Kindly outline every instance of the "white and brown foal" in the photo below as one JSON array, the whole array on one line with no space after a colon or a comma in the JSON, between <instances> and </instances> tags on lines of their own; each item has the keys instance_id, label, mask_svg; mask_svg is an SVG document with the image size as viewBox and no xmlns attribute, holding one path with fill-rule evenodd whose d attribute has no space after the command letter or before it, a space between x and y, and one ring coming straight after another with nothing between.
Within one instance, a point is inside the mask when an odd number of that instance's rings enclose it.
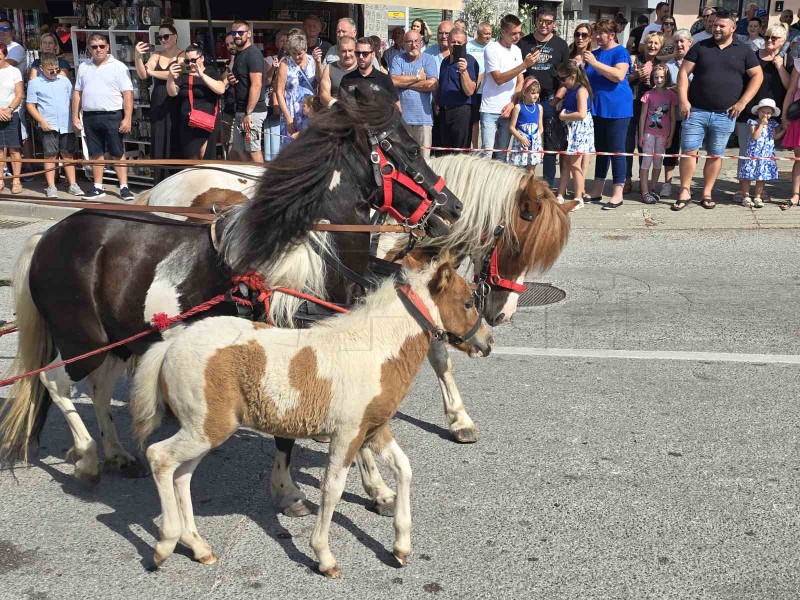
<instances>
[{"instance_id":1,"label":"white and brown foal","mask_svg":"<svg viewBox=\"0 0 800 600\"><path fill-rule=\"evenodd\" d=\"M190 477L202 458L243 426L284 437L330 436L329 460L321 487L323 497L311 541L321 572L332 578L341 574L327 540L333 512L343 492L349 467L362 447L377 453L391 466L397 480L394 556L405 566L411 553L410 481L412 472L407 457L394 439L388 425L407 392L428 351L433 335L446 335L455 346L473 356L490 354L492 339L475 306L472 287L458 275L448 261L419 271L405 270L407 284L401 287L391 279L367 297L363 306L306 330L280 330L234 317L209 318L192 325L177 336L153 346L142 359L135 375L131 406L136 434L142 442L158 426L166 403L180 422L180 430L173 437L149 446L147 454L161 499L163 519L160 541L156 544L154 559L159 566L172 554L178 541L189 547L197 560L210 565L217 557L195 527L190 494ZM373 494L394 496L382 482Z\"/></svg>"}]
</instances>

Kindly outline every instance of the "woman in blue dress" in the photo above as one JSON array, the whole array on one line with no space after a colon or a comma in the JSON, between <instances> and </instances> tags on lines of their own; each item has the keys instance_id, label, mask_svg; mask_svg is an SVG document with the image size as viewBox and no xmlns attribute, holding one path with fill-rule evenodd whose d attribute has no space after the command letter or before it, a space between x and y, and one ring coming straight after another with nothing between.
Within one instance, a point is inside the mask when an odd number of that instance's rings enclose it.
<instances>
[{"instance_id":1,"label":"woman in blue dress","mask_svg":"<svg viewBox=\"0 0 800 600\"><path fill-rule=\"evenodd\" d=\"M286 144L301 131L308 127L308 116L304 113L303 106L305 97L316 95L318 88L318 78L317 74L321 72L320 62L307 54L307 40L305 34L298 30L294 30L289 34L286 44L289 56L280 64L275 85L275 96L280 107L281 119L280 129L282 137L282 145Z\"/></svg>"}]
</instances>

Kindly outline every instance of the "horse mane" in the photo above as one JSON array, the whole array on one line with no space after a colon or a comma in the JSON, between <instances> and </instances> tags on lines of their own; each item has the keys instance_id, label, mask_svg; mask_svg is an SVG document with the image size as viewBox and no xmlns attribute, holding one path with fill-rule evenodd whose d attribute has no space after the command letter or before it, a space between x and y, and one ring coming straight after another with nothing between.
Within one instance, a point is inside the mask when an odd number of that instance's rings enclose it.
<instances>
[{"instance_id":1,"label":"horse mane","mask_svg":"<svg viewBox=\"0 0 800 600\"><path fill-rule=\"evenodd\" d=\"M312 115L310 127L302 132L297 139L283 148L275 160L265 163L265 171L258 184L253 199L231 209L219 251L231 269L238 272L260 269L289 247L302 242L311 225L324 218L351 212L355 200L352 196L327 194L333 171L345 165L349 168L362 163L366 169L369 146L368 130L383 131L393 126L399 119L399 113L387 94L375 94L367 101L362 100L363 95L357 93L354 97L346 97Z\"/></svg>"}]
</instances>

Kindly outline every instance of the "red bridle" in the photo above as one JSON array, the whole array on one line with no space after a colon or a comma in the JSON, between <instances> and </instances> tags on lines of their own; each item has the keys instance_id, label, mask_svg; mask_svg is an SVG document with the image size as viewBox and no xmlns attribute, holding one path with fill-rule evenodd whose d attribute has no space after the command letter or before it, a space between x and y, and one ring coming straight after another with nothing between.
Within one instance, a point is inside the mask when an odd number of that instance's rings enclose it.
<instances>
[{"instance_id":1,"label":"red bridle","mask_svg":"<svg viewBox=\"0 0 800 600\"><path fill-rule=\"evenodd\" d=\"M437 205L431 198L429 193L421 185L404 173L400 172L386 158L380 146L376 146L373 161L377 160L377 164L382 181L383 201L381 205L376 207L379 212L386 213L400 223L415 226L425 222ZM393 181L398 183L422 199L418 207L410 216L406 217L399 212L393 205ZM444 178L440 177L433 186L433 190L439 194L446 185Z\"/></svg>"},{"instance_id":2,"label":"red bridle","mask_svg":"<svg viewBox=\"0 0 800 600\"><path fill-rule=\"evenodd\" d=\"M498 248L495 246L490 259L488 277L486 281L491 286L504 289L518 293L522 293L526 291L526 286L500 276L499 269Z\"/></svg>"},{"instance_id":3,"label":"red bridle","mask_svg":"<svg viewBox=\"0 0 800 600\"><path fill-rule=\"evenodd\" d=\"M507 290L510 292L522 293L526 291L526 286L502 277L499 272L499 266L498 243L506 226L500 224L493 233L493 242L483 260L482 268L479 274L474 276L474 281L477 285L475 295L481 308L492 288L497 288ZM522 217L528 220L532 220L532 218Z\"/></svg>"}]
</instances>

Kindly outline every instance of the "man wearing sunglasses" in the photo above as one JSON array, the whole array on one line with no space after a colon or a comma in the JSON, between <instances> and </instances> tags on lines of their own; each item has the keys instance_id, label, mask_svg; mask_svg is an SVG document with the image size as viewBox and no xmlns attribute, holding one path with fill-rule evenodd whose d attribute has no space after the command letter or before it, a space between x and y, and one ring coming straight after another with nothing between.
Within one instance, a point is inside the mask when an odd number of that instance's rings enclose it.
<instances>
[{"instance_id":1,"label":"man wearing sunglasses","mask_svg":"<svg viewBox=\"0 0 800 600\"><path fill-rule=\"evenodd\" d=\"M518 44L523 56L529 53L538 53L538 57L532 66L525 71L523 77L535 76L541 85L540 100L543 110L544 150L556 150L550 143L551 138L550 131L558 115L553 103L556 92L560 86L557 77L557 67L568 60L569 48L566 42L555 33L556 13L552 8L543 7L538 10L535 30L521 39ZM556 173L556 154L544 154L543 159L543 174L549 185L553 187Z\"/></svg>"},{"instance_id":2,"label":"man wearing sunglasses","mask_svg":"<svg viewBox=\"0 0 800 600\"><path fill-rule=\"evenodd\" d=\"M69 78L59 74L60 67L56 55L51 53L44 53L40 58L39 76L29 82L26 99L28 112L40 128L42 135L43 154L45 158L66 158L70 159L74 157L74 133L71 118L70 106L72 93L72 85ZM47 187L45 191L46 198L57 198L58 194L55 184L55 162L44 164ZM64 169L69 183L69 193L81 197L84 193L77 184L74 165L65 165Z\"/></svg>"},{"instance_id":3,"label":"man wearing sunglasses","mask_svg":"<svg viewBox=\"0 0 800 600\"><path fill-rule=\"evenodd\" d=\"M712 33L717 11L712 7L707 7L703 9L702 16L703 30L693 35L692 39L693 45L713 37Z\"/></svg>"},{"instance_id":4,"label":"man wearing sunglasses","mask_svg":"<svg viewBox=\"0 0 800 600\"><path fill-rule=\"evenodd\" d=\"M245 21L237 21L232 24L230 33L234 39L236 50L232 71L228 76L229 84L234 87L235 103L235 121L232 148L238 156L244 155L252 161L260 163L264 161L261 143L263 127L268 115L268 109L266 99L266 66L263 55L252 43L252 33L249 23Z\"/></svg>"},{"instance_id":5,"label":"man wearing sunglasses","mask_svg":"<svg viewBox=\"0 0 800 600\"><path fill-rule=\"evenodd\" d=\"M356 41L355 53L357 68L344 75L341 80L338 94L341 98L344 93L353 94L356 88L362 88L367 87L373 90L380 89L386 90L395 101L399 110L400 103L397 91L390 76L385 74L374 66L375 57L370 38L362 37Z\"/></svg>"},{"instance_id":6,"label":"man wearing sunglasses","mask_svg":"<svg viewBox=\"0 0 800 600\"><path fill-rule=\"evenodd\" d=\"M92 58L81 63L78 69L72 99L72 120L75 131L84 130L90 160L102 159L107 152L113 160L122 161L125 157L123 135L131 131L133 107L133 89L128 67L110 54L108 37L100 33L92 33L86 44ZM105 197L103 182L104 165L92 165L93 186L83 197L90 199ZM133 201L134 197L128 188L127 167L114 166L120 186L120 198Z\"/></svg>"},{"instance_id":7,"label":"man wearing sunglasses","mask_svg":"<svg viewBox=\"0 0 800 600\"><path fill-rule=\"evenodd\" d=\"M0 42L6 45L8 51L6 60L10 65L18 67L21 73L25 74L26 70L26 52L24 47L18 43L14 41L14 27L12 22L6 19L0 19Z\"/></svg>"}]
</instances>

